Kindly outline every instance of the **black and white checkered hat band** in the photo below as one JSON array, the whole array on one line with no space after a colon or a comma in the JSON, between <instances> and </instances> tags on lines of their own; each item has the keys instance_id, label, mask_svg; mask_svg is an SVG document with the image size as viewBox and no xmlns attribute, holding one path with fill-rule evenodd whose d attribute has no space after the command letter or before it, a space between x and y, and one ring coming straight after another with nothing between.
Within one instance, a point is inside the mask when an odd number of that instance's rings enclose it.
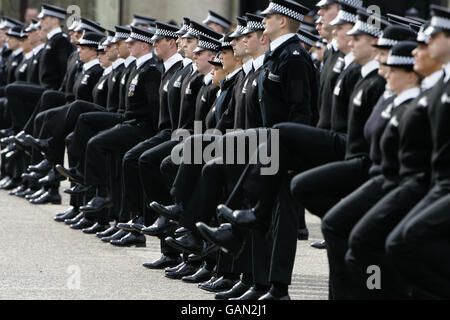
<instances>
[{"instance_id":1,"label":"black and white checkered hat band","mask_svg":"<svg viewBox=\"0 0 450 320\"><path fill-rule=\"evenodd\" d=\"M198 47L204 49L208 50L217 51L218 47L216 44L207 41L201 40L200 40L198 44Z\"/></svg>"},{"instance_id":2,"label":"black and white checkered hat band","mask_svg":"<svg viewBox=\"0 0 450 320\"><path fill-rule=\"evenodd\" d=\"M426 43L431 37L425 33L425 28L422 26L417 36L417 41L420 42Z\"/></svg>"},{"instance_id":3,"label":"black and white checkered hat band","mask_svg":"<svg viewBox=\"0 0 450 320\"><path fill-rule=\"evenodd\" d=\"M380 29L362 21L358 20L354 26L354 27L350 32L350 33L354 31L360 31L367 34L371 35L378 38L382 35L382 33L381 29Z\"/></svg>"},{"instance_id":4,"label":"black and white checkered hat band","mask_svg":"<svg viewBox=\"0 0 450 320\"><path fill-rule=\"evenodd\" d=\"M130 37L131 39L147 43L151 44L154 42L151 39L151 37L146 36L136 33L132 32L130 35Z\"/></svg>"},{"instance_id":5,"label":"black and white checkered hat band","mask_svg":"<svg viewBox=\"0 0 450 320\"><path fill-rule=\"evenodd\" d=\"M178 35L174 32L169 30L161 29L157 29L155 35L160 36L174 38L178 38Z\"/></svg>"},{"instance_id":6,"label":"black and white checkered hat band","mask_svg":"<svg viewBox=\"0 0 450 320\"><path fill-rule=\"evenodd\" d=\"M201 35L204 36L210 36L205 33L204 33L197 29L190 27L189 26L188 33L193 35L197 37Z\"/></svg>"},{"instance_id":7,"label":"black and white checkered hat band","mask_svg":"<svg viewBox=\"0 0 450 320\"><path fill-rule=\"evenodd\" d=\"M99 42L89 40L81 39L80 39L78 43L80 45L91 45L95 46L93 45L98 46L99 44Z\"/></svg>"},{"instance_id":8,"label":"black and white checkered hat band","mask_svg":"<svg viewBox=\"0 0 450 320\"><path fill-rule=\"evenodd\" d=\"M178 32L182 33L190 31L189 30L189 25L187 24L183 24L182 28L181 28Z\"/></svg>"},{"instance_id":9,"label":"black and white checkered hat band","mask_svg":"<svg viewBox=\"0 0 450 320\"><path fill-rule=\"evenodd\" d=\"M431 20L431 26L437 28L441 29L450 30L450 19L434 16Z\"/></svg>"},{"instance_id":10,"label":"black and white checkered hat band","mask_svg":"<svg viewBox=\"0 0 450 320\"><path fill-rule=\"evenodd\" d=\"M349 23L354 24L358 21L358 16L354 14L352 14L346 11L342 10L340 10L337 17L330 23L331 25L336 24L340 21L345 21Z\"/></svg>"},{"instance_id":11,"label":"black and white checkered hat band","mask_svg":"<svg viewBox=\"0 0 450 320\"><path fill-rule=\"evenodd\" d=\"M256 21L248 21L247 26L247 27L244 32L247 33L247 32L251 32L257 30L264 30L265 28L263 24L263 23Z\"/></svg>"},{"instance_id":12,"label":"black and white checkered hat band","mask_svg":"<svg viewBox=\"0 0 450 320\"><path fill-rule=\"evenodd\" d=\"M246 26L240 25L238 25L237 28L236 32L237 31L238 33L242 33L241 34L245 32L246 28Z\"/></svg>"},{"instance_id":13,"label":"black and white checkered hat band","mask_svg":"<svg viewBox=\"0 0 450 320\"><path fill-rule=\"evenodd\" d=\"M358 8L363 6L363 1L359 0L341 0L341 3L343 3L350 6Z\"/></svg>"},{"instance_id":14,"label":"black and white checkered hat band","mask_svg":"<svg viewBox=\"0 0 450 320\"><path fill-rule=\"evenodd\" d=\"M98 47L99 52L100 51L102 51L106 50L107 46L106 46L102 44L101 43Z\"/></svg>"},{"instance_id":15,"label":"black and white checkered hat band","mask_svg":"<svg viewBox=\"0 0 450 320\"><path fill-rule=\"evenodd\" d=\"M295 20L302 21L304 20L304 15L301 14L295 11L283 6L273 2L272 1L269 5L268 10L272 10L281 14L289 17Z\"/></svg>"},{"instance_id":16,"label":"black and white checkered hat band","mask_svg":"<svg viewBox=\"0 0 450 320\"><path fill-rule=\"evenodd\" d=\"M300 34L298 34L298 36L301 42L305 43L310 46L313 47L315 46L315 42L312 40Z\"/></svg>"},{"instance_id":17,"label":"black and white checkered hat band","mask_svg":"<svg viewBox=\"0 0 450 320\"><path fill-rule=\"evenodd\" d=\"M378 41L378 46L387 46L392 47L396 45L399 41L391 39L381 37Z\"/></svg>"},{"instance_id":18,"label":"black and white checkered hat band","mask_svg":"<svg viewBox=\"0 0 450 320\"><path fill-rule=\"evenodd\" d=\"M399 56L389 55L387 62L388 65L414 65L415 63L415 59L412 57L407 57Z\"/></svg>"},{"instance_id":19,"label":"black and white checkered hat band","mask_svg":"<svg viewBox=\"0 0 450 320\"><path fill-rule=\"evenodd\" d=\"M231 47L232 46L231 43L227 42L222 42L221 45L221 47Z\"/></svg>"},{"instance_id":20,"label":"black and white checkered hat band","mask_svg":"<svg viewBox=\"0 0 450 320\"><path fill-rule=\"evenodd\" d=\"M19 38L21 37L21 33L20 32L16 32L12 30L11 30L6 34L10 36L19 37Z\"/></svg>"},{"instance_id":21,"label":"black and white checkered hat band","mask_svg":"<svg viewBox=\"0 0 450 320\"><path fill-rule=\"evenodd\" d=\"M44 8L43 8L38 17L39 18L41 19L45 17L45 16L49 16L56 17L61 19L65 19L66 17L66 15L58 12L48 10Z\"/></svg>"},{"instance_id":22,"label":"black and white checkered hat band","mask_svg":"<svg viewBox=\"0 0 450 320\"><path fill-rule=\"evenodd\" d=\"M120 40L127 39L129 38L129 34L125 33L117 32L115 36L115 39Z\"/></svg>"}]
</instances>

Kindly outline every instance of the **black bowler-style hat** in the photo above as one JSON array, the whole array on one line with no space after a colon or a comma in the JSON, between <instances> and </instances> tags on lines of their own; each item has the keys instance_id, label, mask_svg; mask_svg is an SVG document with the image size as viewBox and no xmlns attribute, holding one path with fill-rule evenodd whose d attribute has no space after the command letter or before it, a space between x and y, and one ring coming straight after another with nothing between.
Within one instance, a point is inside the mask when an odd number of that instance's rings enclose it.
<instances>
[{"instance_id":1,"label":"black bowler-style hat","mask_svg":"<svg viewBox=\"0 0 450 320\"><path fill-rule=\"evenodd\" d=\"M207 61L212 65L220 67L223 67L223 64L220 58L220 53L218 53L214 59L213 61Z\"/></svg>"},{"instance_id":2,"label":"black bowler-style hat","mask_svg":"<svg viewBox=\"0 0 450 320\"><path fill-rule=\"evenodd\" d=\"M297 33L300 40L302 42L310 46L310 47L314 47L319 40L320 40L320 36L316 35L313 34L308 31L307 31L303 29L301 27Z\"/></svg>"},{"instance_id":3,"label":"black bowler-style hat","mask_svg":"<svg viewBox=\"0 0 450 320\"><path fill-rule=\"evenodd\" d=\"M97 32L85 31L80 39L78 40L77 45L90 47L93 48L97 49L99 45L104 37L104 34L98 33Z\"/></svg>"},{"instance_id":4,"label":"black bowler-style hat","mask_svg":"<svg viewBox=\"0 0 450 320\"><path fill-rule=\"evenodd\" d=\"M402 41L393 46L389 53L388 59L386 63L382 64L386 66L400 68L405 69L408 71L412 71L415 63L415 60L413 56L413 50L417 48L417 42L411 41Z\"/></svg>"},{"instance_id":5,"label":"black bowler-style hat","mask_svg":"<svg viewBox=\"0 0 450 320\"><path fill-rule=\"evenodd\" d=\"M383 35L379 39L377 44L371 45L374 47L380 49L390 49L398 43L402 41L415 41L417 37L417 33L413 30L408 28L397 25L391 25L384 30Z\"/></svg>"}]
</instances>

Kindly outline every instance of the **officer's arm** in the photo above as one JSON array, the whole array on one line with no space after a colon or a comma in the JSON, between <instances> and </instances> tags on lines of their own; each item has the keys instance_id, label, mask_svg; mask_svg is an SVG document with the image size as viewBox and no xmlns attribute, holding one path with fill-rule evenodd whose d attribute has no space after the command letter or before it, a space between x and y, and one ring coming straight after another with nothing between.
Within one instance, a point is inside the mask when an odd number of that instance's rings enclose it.
<instances>
[{"instance_id":1,"label":"officer's arm","mask_svg":"<svg viewBox=\"0 0 450 320\"><path fill-rule=\"evenodd\" d=\"M65 75L67 68L68 59L70 55L72 52L73 48L68 42L66 38L61 38L58 42L56 46L56 55L57 61L54 61L57 63L59 71L61 76ZM61 81L62 83L62 78Z\"/></svg>"},{"instance_id":2,"label":"officer's arm","mask_svg":"<svg viewBox=\"0 0 450 320\"><path fill-rule=\"evenodd\" d=\"M159 112L159 91L161 80L161 76L162 76L160 72L156 67L152 67L150 72L147 73L146 82L145 81L147 100L147 105L151 107L151 108L155 107L156 112ZM158 117L159 119L159 114Z\"/></svg>"},{"instance_id":3,"label":"officer's arm","mask_svg":"<svg viewBox=\"0 0 450 320\"><path fill-rule=\"evenodd\" d=\"M309 125L311 124L312 108L312 90L315 90L315 84L310 81L310 75L314 72L307 63L301 56L295 56L287 58L281 70L283 96L285 97L288 107L289 116L288 117L288 121Z\"/></svg>"}]
</instances>

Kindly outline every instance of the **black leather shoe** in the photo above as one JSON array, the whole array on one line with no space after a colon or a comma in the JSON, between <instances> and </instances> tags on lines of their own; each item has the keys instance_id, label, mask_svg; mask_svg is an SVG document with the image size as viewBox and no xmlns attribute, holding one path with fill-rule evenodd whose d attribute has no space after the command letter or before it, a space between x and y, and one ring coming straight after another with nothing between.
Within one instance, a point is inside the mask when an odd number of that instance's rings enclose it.
<instances>
[{"instance_id":1,"label":"black leather shoe","mask_svg":"<svg viewBox=\"0 0 450 320\"><path fill-rule=\"evenodd\" d=\"M57 222L64 222L65 220L69 220L74 218L80 214L80 213L77 208L71 207L73 208L70 208L64 212L55 216L54 219Z\"/></svg>"},{"instance_id":2,"label":"black leather shoe","mask_svg":"<svg viewBox=\"0 0 450 320\"><path fill-rule=\"evenodd\" d=\"M44 153L49 149L50 145L53 140L53 138L45 139L37 139L29 135L28 135L24 138L24 142L37 150L42 153Z\"/></svg>"},{"instance_id":3,"label":"black leather shoe","mask_svg":"<svg viewBox=\"0 0 450 320\"><path fill-rule=\"evenodd\" d=\"M82 218L79 222L70 226L71 229L77 230L81 230L86 229L91 227L96 223L92 221L87 219L88 218Z\"/></svg>"},{"instance_id":4,"label":"black leather shoe","mask_svg":"<svg viewBox=\"0 0 450 320\"><path fill-rule=\"evenodd\" d=\"M232 224L232 225L243 228L252 229L250 230L258 229L259 222L255 215L255 209L245 210L238 210L234 211L224 205L219 205L217 209L224 219Z\"/></svg>"},{"instance_id":5,"label":"black leather shoe","mask_svg":"<svg viewBox=\"0 0 450 320\"><path fill-rule=\"evenodd\" d=\"M135 232L130 232L124 237L118 240L111 240L110 243L115 246L124 247L130 246L145 247L146 245L146 239L144 235L138 234Z\"/></svg>"},{"instance_id":6,"label":"black leather shoe","mask_svg":"<svg viewBox=\"0 0 450 320\"><path fill-rule=\"evenodd\" d=\"M97 196L96 196L85 206L80 207L80 211L90 213L97 212L101 211L106 208L111 208L113 204L110 198L105 198Z\"/></svg>"},{"instance_id":7,"label":"black leather shoe","mask_svg":"<svg viewBox=\"0 0 450 320\"><path fill-rule=\"evenodd\" d=\"M108 227L110 228L102 232L99 232L95 235L99 238L102 238L109 237L113 235L119 231L119 230L115 225L110 227Z\"/></svg>"},{"instance_id":8,"label":"black leather shoe","mask_svg":"<svg viewBox=\"0 0 450 320\"><path fill-rule=\"evenodd\" d=\"M80 195L84 195L91 191L93 187L89 186L85 187L77 185L69 189L65 189L64 192L65 193L71 195L79 196Z\"/></svg>"},{"instance_id":9,"label":"black leather shoe","mask_svg":"<svg viewBox=\"0 0 450 320\"><path fill-rule=\"evenodd\" d=\"M214 282L209 284L203 284L198 287L201 289L209 292L213 292L216 293L226 291L231 289L239 280L234 280L226 279L223 277L221 277Z\"/></svg>"},{"instance_id":10,"label":"black leather shoe","mask_svg":"<svg viewBox=\"0 0 450 320\"><path fill-rule=\"evenodd\" d=\"M164 217L159 217L152 226L141 229L141 233L146 235L158 237L166 237L172 235L174 230L177 228L177 224L174 222Z\"/></svg>"},{"instance_id":11,"label":"black leather shoe","mask_svg":"<svg viewBox=\"0 0 450 320\"><path fill-rule=\"evenodd\" d=\"M54 170L50 170L50 171L47 176L46 176L38 181L39 185L44 186L56 185L65 180L66 180L65 177L62 176Z\"/></svg>"},{"instance_id":12,"label":"black leather shoe","mask_svg":"<svg viewBox=\"0 0 450 320\"><path fill-rule=\"evenodd\" d=\"M184 261L183 260L180 264L174 267L170 267L165 269L165 272L172 273L176 271L184 266L186 262Z\"/></svg>"},{"instance_id":13,"label":"black leather shoe","mask_svg":"<svg viewBox=\"0 0 450 320\"><path fill-rule=\"evenodd\" d=\"M201 283L198 284L199 289L200 287L205 285L209 286L210 285L219 279L221 277L217 277L213 272L213 274L209 280L205 282Z\"/></svg>"},{"instance_id":14,"label":"black leather shoe","mask_svg":"<svg viewBox=\"0 0 450 320\"><path fill-rule=\"evenodd\" d=\"M184 266L183 266L176 271L174 272L166 272L165 275L167 278L179 280L186 276L190 276L194 274L198 271L198 268L189 263L185 263Z\"/></svg>"},{"instance_id":15,"label":"black leather shoe","mask_svg":"<svg viewBox=\"0 0 450 320\"><path fill-rule=\"evenodd\" d=\"M85 229L82 230L83 233L88 234L95 234L99 232L102 232L109 229L110 227L110 225L108 224L104 225L97 223L95 223L92 227Z\"/></svg>"},{"instance_id":16,"label":"black leather shoe","mask_svg":"<svg viewBox=\"0 0 450 320\"><path fill-rule=\"evenodd\" d=\"M162 270L169 267L173 267L179 265L182 260L180 256L175 257L171 257L164 255L162 255L159 259L151 263L147 263L143 264L144 267L149 269L158 270Z\"/></svg>"},{"instance_id":17,"label":"black leather shoe","mask_svg":"<svg viewBox=\"0 0 450 320\"><path fill-rule=\"evenodd\" d=\"M142 233L142 230L147 227L144 226L146 225L140 224L135 223L131 225L132 231L140 233Z\"/></svg>"},{"instance_id":18,"label":"black leather shoe","mask_svg":"<svg viewBox=\"0 0 450 320\"><path fill-rule=\"evenodd\" d=\"M262 301L265 300L274 300L283 301L287 301L291 300L289 295L288 295L281 297L276 297L271 294L269 290L269 292L262 296L262 297L258 299Z\"/></svg>"},{"instance_id":19,"label":"black leather shoe","mask_svg":"<svg viewBox=\"0 0 450 320\"><path fill-rule=\"evenodd\" d=\"M36 205L41 205L48 204L59 205L62 203L62 199L59 193L47 192L43 194L43 195L36 199L29 200L30 203Z\"/></svg>"},{"instance_id":20,"label":"black leather shoe","mask_svg":"<svg viewBox=\"0 0 450 320\"><path fill-rule=\"evenodd\" d=\"M252 286L242 283L242 281L240 281L229 290L224 292L220 292L215 295L215 299L218 300L228 300L232 298L236 298L241 296L248 291L251 287Z\"/></svg>"},{"instance_id":21,"label":"black leather shoe","mask_svg":"<svg viewBox=\"0 0 450 320\"><path fill-rule=\"evenodd\" d=\"M10 179L8 183L4 184L1 189L5 190L10 191L16 188L21 184L21 180L19 179Z\"/></svg>"},{"instance_id":22,"label":"black leather shoe","mask_svg":"<svg viewBox=\"0 0 450 320\"><path fill-rule=\"evenodd\" d=\"M47 175L48 172L31 172L29 173L23 173L21 176L22 179L27 181L36 182L43 178Z\"/></svg>"},{"instance_id":23,"label":"black leather shoe","mask_svg":"<svg viewBox=\"0 0 450 320\"><path fill-rule=\"evenodd\" d=\"M33 172L44 173L48 173L52 168L52 164L46 159L43 160L43 161L36 165L32 165L28 167L28 171Z\"/></svg>"},{"instance_id":24,"label":"black leather shoe","mask_svg":"<svg viewBox=\"0 0 450 320\"><path fill-rule=\"evenodd\" d=\"M163 206L156 202L152 202L149 207L154 210L160 215L174 221L179 221L184 211L183 207L181 205Z\"/></svg>"},{"instance_id":25,"label":"black leather shoe","mask_svg":"<svg viewBox=\"0 0 450 320\"><path fill-rule=\"evenodd\" d=\"M233 301L237 300L256 301L258 300L263 296L268 292L263 292L255 290L255 288L253 287L251 288L241 296L236 298L231 298L228 300Z\"/></svg>"},{"instance_id":26,"label":"black leather shoe","mask_svg":"<svg viewBox=\"0 0 450 320\"><path fill-rule=\"evenodd\" d=\"M78 172L76 168L71 168L67 169L61 165L57 165L55 168L60 175L68 179L72 182L80 186L83 186L84 177Z\"/></svg>"},{"instance_id":27,"label":"black leather shoe","mask_svg":"<svg viewBox=\"0 0 450 320\"><path fill-rule=\"evenodd\" d=\"M25 199L30 200L36 199L40 197L47 192L45 189L46 188L42 188L38 190L34 193L25 197Z\"/></svg>"},{"instance_id":28,"label":"black leather shoe","mask_svg":"<svg viewBox=\"0 0 450 320\"><path fill-rule=\"evenodd\" d=\"M219 247L215 244L209 241L203 241L203 246L201 250L201 251L196 254L190 254L188 257L188 261L197 261L201 260L205 257L220 250L220 247Z\"/></svg>"},{"instance_id":29,"label":"black leather shoe","mask_svg":"<svg viewBox=\"0 0 450 320\"><path fill-rule=\"evenodd\" d=\"M22 184L20 185L14 189L9 192L8 195L15 196L16 196L17 193L20 193L26 190L26 186L25 186Z\"/></svg>"},{"instance_id":30,"label":"black leather shoe","mask_svg":"<svg viewBox=\"0 0 450 320\"><path fill-rule=\"evenodd\" d=\"M4 129L0 130L0 137L3 138L15 135L15 131L11 128L6 128L8 129Z\"/></svg>"},{"instance_id":31,"label":"black leather shoe","mask_svg":"<svg viewBox=\"0 0 450 320\"><path fill-rule=\"evenodd\" d=\"M130 233L123 230L118 230L117 232L110 236L105 237L101 238L101 241L105 242L110 243L110 241L115 240L119 240L129 234Z\"/></svg>"},{"instance_id":32,"label":"black leather shoe","mask_svg":"<svg viewBox=\"0 0 450 320\"><path fill-rule=\"evenodd\" d=\"M166 243L173 248L174 248L183 252L192 253L197 253L202 251L200 250L204 247L203 246L202 240L197 239L192 233L187 233L187 234L181 237L174 239L173 237L169 237L165 239Z\"/></svg>"},{"instance_id":33,"label":"black leather shoe","mask_svg":"<svg viewBox=\"0 0 450 320\"><path fill-rule=\"evenodd\" d=\"M78 215L71 219L68 219L64 220L64 223L67 225L71 225L76 224L83 219L84 215L84 213L79 213Z\"/></svg>"},{"instance_id":34,"label":"black leather shoe","mask_svg":"<svg viewBox=\"0 0 450 320\"><path fill-rule=\"evenodd\" d=\"M178 238L179 237L183 236L190 232L190 230L184 227L182 227L175 230L174 235L174 236Z\"/></svg>"},{"instance_id":35,"label":"black leather shoe","mask_svg":"<svg viewBox=\"0 0 450 320\"><path fill-rule=\"evenodd\" d=\"M212 272L212 271L207 270L205 264L203 267L199 269L196 273L190 276L186 276L182 278L182 281L188 283L200 283L206 281L211 278Z\"/></svg>"},{"instance_id":36,"label":"black leather shoe","mask_svg":"<svg viewBox=\"0 0 450 320\"><path fill-rule=\"evenodd\" d=\"M4 177L0 182L0 188L2 188L5 184L10 183L8 182L12 179L8 176Z\"/></svg>"},{"instance_id":37,"label":"black leather shoe","mask_svg":"<svg viewBox=\"0 0 450 320\"><path fill-rule=\"evenodd\" d=\"M217 245L226 253L231 255L236 258L241 254L244 248L245 240L241 238L242 237L234 232L230 224L223 224L218 228L212 228L201 222L199 222L195 225L204 238Z\"/></svg>"},{"instance_id":38,"label":"black leather shoe","mask_svg":"<svg viewBox=\"0 0 450 320\"><path fill-rule=\"evenodd\" d=\"M320 241L322 242L315 242L311 244L311 247L322 250L327 249L326 242L324 241Z\"/></svg>"},{"instance_id":39,"label":"black leather shoe","mask_svg":"<svg viewBox=\"0 0 450 320\"><path fill-rule=\"evenodd\" d=\"M20 198L26 198L26 196L34 194L37 190L36 189L28 188L22 192L19 192L14 195Z\"/></svg>"},{"instance_id":40,"label":"black leather shoe","mask_svg":"<svg viewBox=\"0 0 450 320\"><path fill-rule=\"evenodd\" d=\"M136 217L127 223L121 223L117 224L117 227L122 230L124 230L130 232L136 231L133 227L134 223L135 224L143 225L144 221L144 218L141 216L137 216L139 217Z\"/></svg>"},{"instance_id":41,"label":"black leather shoe","mask_svg":"<svg viewBox=\"0 0 450 320\"><path fill-rule=\"evenodd\" d=\"M308 241L309 239L309 230L307 228L303 228L298 230L298 240L301 241Z\"/></svg>"}]
</instances>

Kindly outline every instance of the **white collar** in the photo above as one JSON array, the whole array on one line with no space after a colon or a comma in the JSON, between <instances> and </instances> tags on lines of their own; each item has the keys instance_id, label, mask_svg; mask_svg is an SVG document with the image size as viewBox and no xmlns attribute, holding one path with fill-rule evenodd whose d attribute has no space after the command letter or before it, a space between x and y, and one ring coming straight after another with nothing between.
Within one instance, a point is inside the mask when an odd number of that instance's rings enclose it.
<instances>
[{"instance_id":1,"label":"white collar","mask_svg":"<svg viewBox=\"0 0 450 320\"><path fill-rule=\"evenodd\" d=\"M253 65L254 71L258 70L264 63L264 59L265 55L264 54L260 56L254 60L253 61Z\"/></svg>"},{"instance_id":2,"label":"white collar","mask_svg":"<svg viewBox=\"0 0 450 320\"><path fill-rule=\"evenodd\" d=\"M361 71L362 77L363 78L367 77L370 73L377 69L379 69L379 64L376 60L372 60L362 67Z\"/></svg>"},{"instance_id":3,"label":"white collar","mask_svg":"<svg viewBox=\"0 0 450 320\"><path fill-rule=\"evenodd\" d=\"M117 60L113 62L112 67L113 70L117 69L120 65L124 64L125 60L121 58L118 58Z\"/></svg>"},{"instance_id":4,"label":"white collar","mask_svg":"<svg viewBox=\"0 0 450 320\"><path fill-rule=\"evenodd\" d=\"M394 96L395 95L391 90L390 92L388 84L386 84L384 94L383 92L383 97L385 100L389 98Z\"/></svg>"},{"instance_id":5,"label":"white collar","mask_svg":"<svg viewBox=\"0 0 450 320\"><path fill-rule=\"evenodd\" d=\"M344 58L345 66L344 65L344 70L348 68L347 67L354 61L354 55L353 51L349 51L351 52L347 54Z\"/></svg>"},{"instance_id":6,"label":"white collar","mask_svg":"<svg viewBox=\"0 0 450 320\"><path fill-rule=\"evenodd\" d=\"M296 34L292 33L288 33L290 34L286 34L279 37L273 41L271 42L270 47L271 52L275 51L278 47L288 40L294 36L296 36Z\"/></svg>"},{"instance_id":7,"label":"white collar","mask_svg":"<svg viewBox=\"0 0 450 320\"><path fill-rule=\"evenodd\" d=\"M24 59L27 60L31 59L33 56L33 52L31 49L31 51L26 54L25 53Z\"/></svg>"},{"instance_id":8,"label":"white collar","mask_svg":"<svg viewBox=\"0 0 450 320\"><path fill-rule=\"evenodd\" d=\"M108 75L112 72L113 68L112 64L111 66L105 69L102 76L104 76Z\"/></svg>"},{"instance_id":9,"label":"white collar","mask_svg":"<svg viewBox=\"0 0 450 320\"><path fill-rule=\"evenodd\" d=\"M334 37L331 43L331 46L335 52L339 51L338 47L338 43L336 38L335 40Z\"/></svg>"},{"instance_id":10,"label":"white collar","mask_svg":"<svg viewBox=\"0 0 450 320\"><path fill-rule=\"evenodd\" d=\"M449 63L445 65L444 68L445 72L445 76L444 81L447 82L448 82L448 81L450 78L450 63Z\"/></svg>"},{"instance_id":11,"label":"white collar","mask_svg":"<svg viewBox=\"0 0 450 320\"><path fill-rule=\"evenodd\" d=\"M192 61L192 60L188 58L184 58L183 61L183 68L184 68L193 62Z\"/></svg>"},{"instance_id":12,"label":"white collar","mask_svg":"<svg viewBox=\"0 0 450 320\"><path fill-rule=\"evenodd\" d=\"M422 80L421 86L423 90L428 90L432 88L438 82L442 76L444 72L443 70L440 70L436 72Z\"/></svg>"},{"instance_id":13,"label":"white collar","mask_svg":"<svg viewBox=\"0 0 450 320\"><path fill-rule=\"evenodd\" d=\"M230 74L226 77L226 80L228 80L232 78L234 76L243 69L242 68L241 66L240 68L238 68L235 70Z\"/></svg>"},{"instance_id":14,"label":"white collar","mask_svg":"<svg viewBox=\"0 0 450 320\"><path fill-rule=\"evenodd\" d=\"M191 74L192 76L196 71L197 73L198 68L196 64L193 64L192 67L193 70Z\"/></svg>"},{"instance_id":15,"label":"white collar","mask_svg":"<svg viewBox=\"0 0 450 320\"><path fill-rule=\"evenodd\" d=\"M89 70L93 67L100 64L99 59L94 59L90 61L89 62L84 64L83 67L83 72L87 72Z\"/></svg>"},{"instance_id":16,"label":"white collar","mask_svg":"<svg viewBox=\"0 0 450 320\"><path fill-rule=\"evenodd\" d=\"M212 81L212 77L213 77L211 72L206 75L204 77L203 81L205 85L209 85Z\"/></svg>"},{"instance_id":17,"label":"white collar","mask_svg":"<svg viewBox=\"0 0 450 320\"><path fill-rule=\"evenodd\" d=\"M395 98L393 104L394 108L400 105L406 101L418 97L420 93L421 92L419 87L414 87L403 92Z\"/></svg>"},{"instance_id":18,"label":"white collar","mask_svg":"<svg viewBox=\"0 0 450 320\"><path fill-rule=\"evenodd\" d=\"M137 69L138 69L145 63L151 59L152 59L153 55L152 51L151 53L149 53L137 59L136 63L137 65Z\"/></svg>"},{"instance_id":19,"label":"white collar","mask_svg":"<svg viewBox=\"0 0 450 320\"><path fill-rule=\"evenodd\" d=\"M45 43L43 43L33 49L33 54L36 55L40 53L44 47L45 45Z\"/></svg>"},{"instance_id":20,"label":"white collar","mask_svg":"<svg viewBox=\"0 0 450 320\"><path fill-rule=\"evenodd\" d=\"M23 51L23 49L21 48L18 49L12 52L12 56L15 57L22 53Z\"/></svg>"},{"instance_id":21,"label":"white collar","mask_svg":"<svg viewBox=\"0 0 450 320\"><path fill-rule=\"evenodd\" d=\"M62 29L59 27L58 27L54 29L47 34L47 39L51 39L56 35L60 33L62 33Z\"/></svg>"},{"instance_id":22,"label":"white collar","mask_svg":"<svg viewBox=\"0 0 450 320\"><path fill-rule=\"evenodd\" d=\"M130 55L130 56L127 57L124 63L126 68L128 68L130 64L136 60L136 58L135 57Z\"/></svg>"},{"instance_id":23,"label":"white collar","mask_svg":"<svg viewBox=\"0 0 450 320\"><path fill-rule=\"evenodd\" d=\"M253 66L253 59L249 59L246 63L244 63L243 67L242 67L245 74L246 75L252 70Z\"/></svg>"},{"instance_id":24,"label":"white collar","mask_svg":"<svg viewBox=\"0 0 450 320\"><path fill-rule=\"evenodd\" d=\"M178 62L183 60L183 57L178 53L177 53L173 55L162 64L164 64L164 68L165 72L169 71L172 66Z\"/></svg>"}]
</instances>

